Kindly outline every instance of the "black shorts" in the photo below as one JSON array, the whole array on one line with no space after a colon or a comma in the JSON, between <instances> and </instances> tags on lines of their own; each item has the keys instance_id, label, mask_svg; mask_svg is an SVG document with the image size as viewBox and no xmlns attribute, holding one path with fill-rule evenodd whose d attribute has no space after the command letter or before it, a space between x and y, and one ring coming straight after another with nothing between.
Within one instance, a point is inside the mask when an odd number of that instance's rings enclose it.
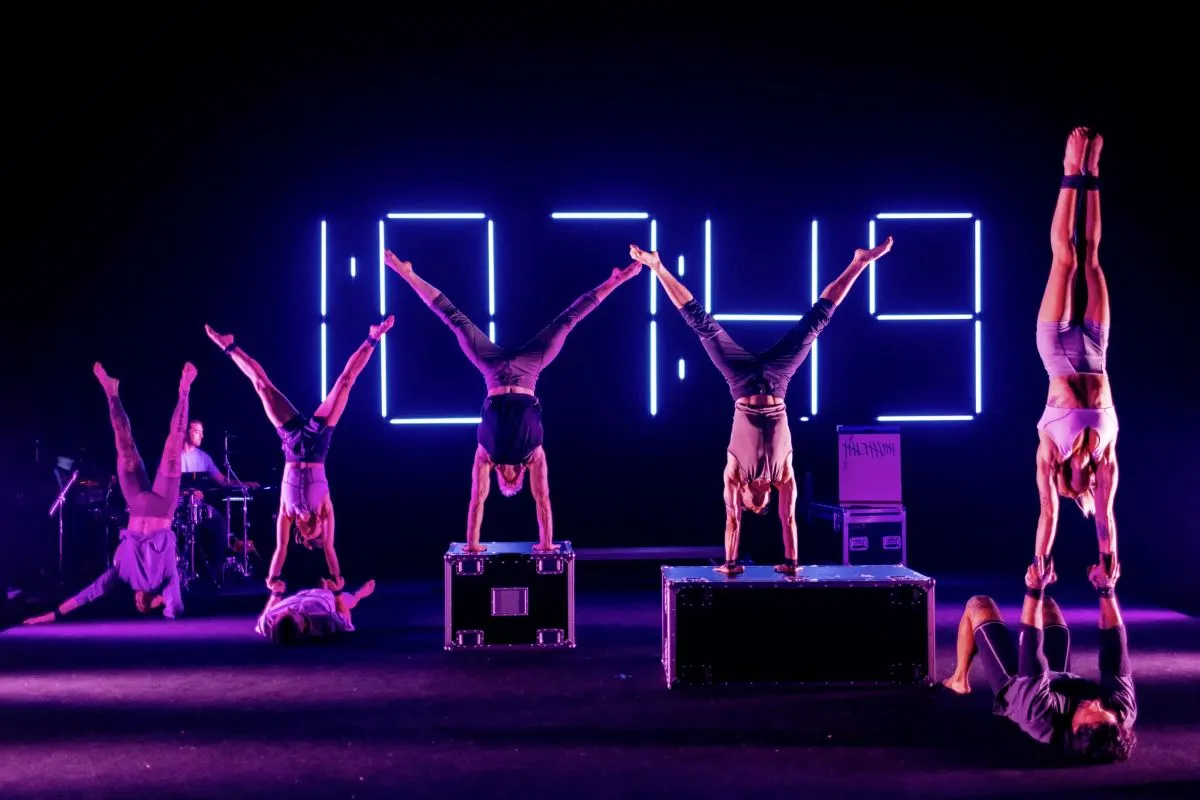
<instances>
[{"instance_id":1,"label":"black shorts","mask_svg":"<svg viewBox=\"0 0 1200 800\"><path fill-rule=\"evenodd\" d=\"M975 628L974 639L978 651L975 661L980 667L993 694L997 694L1019 673L1017 639L1002 620L990 620ZM1043 651L1048 663L1048 670L1054 672L1068 672L1070 665L1070 643L1069 630L1065 625L1044 625Z\"/></svg>"},{"instance_id":2,"label":"black shorts","mask_svg":"<svg viewBox=\"0 0 1200 800\"><path fill-rule=\"evenodd\" d=\"M488 454L495 465L524 465L533 453L543 442L542 412L540 403L536 397L521 393L509 393L490 396L486 399L481 412L481 421L477 429L477 441Z\"/></svg>"}]
</instances>

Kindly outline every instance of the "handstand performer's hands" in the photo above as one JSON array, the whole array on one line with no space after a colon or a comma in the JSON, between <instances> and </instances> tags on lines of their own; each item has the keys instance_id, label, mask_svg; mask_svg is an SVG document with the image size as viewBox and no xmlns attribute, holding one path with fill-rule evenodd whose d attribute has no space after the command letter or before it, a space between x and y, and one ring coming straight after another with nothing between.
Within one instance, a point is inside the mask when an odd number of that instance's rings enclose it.
<instances>
[{"instance_id":1,"label":"handstand performer's hands","mask_svg":"<svg viewBox=\"0 0 1200 800\"><path fill-rule=\"evenodd\" d=\"M1088 578L1093 587L1098 590L1109 589L1115 589L1116 584L1120 576L1120 564L1118 562L1113 564L1113 570L1111 575L1107 573L1103 564L1093 565L1088 572Z\"/></svg>"},{"instance_id":2,"label":"handstand performer's hands","mask_svg":"<svg viewBox=\"0 0 1200 800\"><path fill-rule=\"evenodd\" d=\"M643 250L635 244L631 244L629 252L632 259L656 271L662 268L662 264L657 251L647 251Z\"/></svg>"},{"instance_id":3,"label":"handstand performer's hands","mask_svg":"<svg viewBox=\"0 0 1200 800\"><path fill-rule=\"evenodd\" d=\"M403 277L411 276L414 272L411 262L405 261L401 261L392 251L388 250L385 253L385 262L388 267Z\"/></svg>"},{"instance_id":4,"label":"handstand performer's hands","mask_svg":"<svg viewBox=\"0 0 1200 800\"><path fill-rule=\"evenodd\" d=\"M1057 581L1057 576L1053 566L1053 562L1048 560L1043 568L1039 569L1038 563L1031 564L1027 569L1025 577L1025 583L1028 588L1037 590L1044 589Z\"/></svg>"}]
</instances>

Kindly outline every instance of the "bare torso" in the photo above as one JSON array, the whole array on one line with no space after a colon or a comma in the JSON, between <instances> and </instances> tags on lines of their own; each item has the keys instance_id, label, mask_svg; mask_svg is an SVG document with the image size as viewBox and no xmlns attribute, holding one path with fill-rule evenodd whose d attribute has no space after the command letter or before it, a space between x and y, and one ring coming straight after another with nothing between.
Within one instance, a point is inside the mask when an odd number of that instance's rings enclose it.
<instances>
[{"instance_id":1,"label":"bare torso","mask_svg":"<svg viewBox=\"0 0 1200 800\"><path fill-rule=\"evenodd\" d=\"M502 386L488 390L487 397L506 394L523 394L531 396L535 395L534 391L525 387L515 386Z\"/></svg>"},{"instance_id":2,"label":"bare torso","mask_svg":"<svg viewBox=\"0 0 1200 800\"><path fill-rule=\"evenodd\" d=\"M1104 408L1113 406L1113 401L1109 377L1102 374L1080 374L1076 375L1054 377L1050 379L1047 400L1047 405L1057 408Z\"/></svg>"},{"instance_id":3,"label":"bare torso","mask_svg":"<svg viewBox=\"0 0 1200 800\"><path fill-rule=\"evenodd\" d=\"M743 402L753 407L761 407L781 405L785 402L782 398L771 395L753 395L740 398L739 402Z\"/></svg>"},{"instance_id":4,"label":"bare torso","mask_svg":"<svg viewBox=\"0 0 1200 800\"><path fill-rule=\"evenodd\" d=\"M161 518L138 516L131 516L125 529L136 533L151 533L172 527L173 519L167 517Z\"/></svg>"},{"instance_id":5,"label":"bare torso","mask_svg":"<svg viewBox=\"0 0 1200 800\"><path fill-rule=\"evenodd\" d=\"M299 462L289 461L285 463L285 473L291 470L298 470L309 469L313 467L324 466L324 463L308 462Z\"/></svg>"}]
</instances>

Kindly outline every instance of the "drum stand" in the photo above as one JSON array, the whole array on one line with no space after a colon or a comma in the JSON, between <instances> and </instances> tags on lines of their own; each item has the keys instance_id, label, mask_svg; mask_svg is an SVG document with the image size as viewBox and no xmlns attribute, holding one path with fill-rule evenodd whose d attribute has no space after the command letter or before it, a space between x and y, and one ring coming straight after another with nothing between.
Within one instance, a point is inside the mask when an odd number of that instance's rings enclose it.
<instances>
[{"instance_id":1,"label":"drum stand","mask_svg":"<svg viewBox=\"0 0 1200 800\"><path fill-rule=\"evenodd\" d=\"M226 495L225 504L225 516L227 525L226 536L226 547L230 554L222 567L222 584L231 570L242 578L249 578L253 575L248 556L254 545L249 537L249 507L251 500L249 490L242 487L239 497L235 498L232 493ZM227 431L224 440L224 465L227 482L232 486L242 486L242 482L233 469L229 457L229 439L233 437ZM231 511L233 502L242 503L241 558L238 557L236 544L240 541L234 536Z\"/></svg>"},{"instance_id":2,"label":"drum stand","mask_svg":"<svg viewBox=\"0 0 1200 800\"><path fill-rule=\"evenodd\" d=\"M196 538L195 533L199 520L200 510L203 506L203 501L195 497L192 489L181 493L177 508L174 528L179 537L179 550L177 556L177 565L181 590L185 591L189 589L191 583L199 577L196 571Z\"/></svg>"}]
</instances>

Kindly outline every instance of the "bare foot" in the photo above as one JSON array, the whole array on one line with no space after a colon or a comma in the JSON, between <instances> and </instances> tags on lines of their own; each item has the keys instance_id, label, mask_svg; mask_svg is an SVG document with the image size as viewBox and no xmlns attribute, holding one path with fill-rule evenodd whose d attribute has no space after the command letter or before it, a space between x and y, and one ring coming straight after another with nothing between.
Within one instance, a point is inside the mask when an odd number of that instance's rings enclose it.
<instances>
[{"instance_id":1,"label":"bare foot","mask_svg":"<svg viewBox=\"0 0 1200 800\"><path fill-rule=\"evenodd\" d=\"M731 576L743 573L745 569L743 565L739 564L732 566L733 567L723 564L714 568L715 571Z\"/></svg>"},{"instance_id":2,"label":"bare foot","mask_svg":"<svg viewBox=\"0 0 1200 800\"><path fill-rule=\"evenodd\" d=\"M377 340L389 331L392 327L394 323L394 316L390 315L379 324L370 326L369 333L370 337Z\"/></svg>"},{"instance_id":3,"label":"bare foot","mask_svg":"<svg viewBox=\"0 0 1200 800\"><path fill-rule=\"evenodd\" d=\"M797 567L787 563L783 563L775 566L775 571L779 573L794 576L797 572Z\"/></svg>"},{"instance_id":4,"label":"bare foot","mask_svg":"<svg viewBox=\"0 0 1200 800\"><path fill-rule=\"evenodd\" d=\"M640 263L654 270L660 268L662 265L657 251L646 251L631 243L629 253L631 258Z\"/></svg>"},{"instance_id":5,"label":"bare foot","mask_svg":"<svg viewBox=\"0 0 1200 800\"><path fill-rule=\"evenodd\" d=\"M372 594L375 588L375 580L369 580L354 593L356 598L360 600Z\"/></svg>"},{"instance_id":6,"label":"bare foot","mask_svg":"<svg viewBox=\"0 0 1200 800\"><path fill-rule=\"evenodd\" d=\"M98 379L107 395L114 396L118 395L119 380L111 377L107 374L100 362L96 362L93 367L94 374Z\"/></svg>"},{"instance_id":7,"label":"bare foot","mask_svg":"<svg viewBox=\"0 0 1200 800\"><path fill-rule=\"evenodd\" d=\"M955 675L952 675L942 682L943 686L961 695L969 694L971 690L968 679L965 676L960 678Z\"/></svg>"},{"instance_id":8,"label":"bare foot","mask_svg":"<svg viewBox=\"0 0 1200 800\"><path fill-rule=\"evenodd\" d=\"M854 256L854 260L859 263L872 263L888 253L892 249L893 243L893 239L890 235L881 244L869 249L856 249Z\"/></svg>"},{"instance_id":9,"label":"bare foot","mask_svg":"<svg viewBox=\"0 0 1200 800\"><path fill-rule=\"evenodd\" d=\"M470 552L474 553L481 552L486 552L486 547L481 544L470 545L472 544L463 544L463 552Z\"/></svg>"},{"instance_id":10,"label":"bare foot","mask_svg":"<svg viewBox=\"0 0 1200 800\"><path fill-rule=\"evenodd\" d=\"M539 553L554 552L561 549L561 545L557 544L545 544L539 543L532 546L532 552Z\"/></svg>"},{"instance_id":11,"label":"bare foot","mask_svg":"<svg viewBox=\"0 0 1200 800\"><path fill-rule=\"evenodd\" d=\"M1086 161L1086 173L1092 176L1098 176L1098 165L1103 144L1103 137L1099 134L1094 134L1088 146Z\"/></svg>"},{"instance_id":12,"label":"bare foot","mask_svg":"<svg viewBox=\"0 0 1200 800\"><path fill-rule=\"evenodd\" d=\"M231 334L219 334L210 326L206 324L205 329L207 335L215 344L223 350L234 342L234 336Z\"/></svg>"},{"instance_id":13,"label":"bare foot","mask_svg":"<svg viewBox=\"0 0 1200 800\"><path fill-rule=\"evenodd\" d=\"M1081 174L1088 142L1088 129L1083 127L1077 127L1070 134L1067 141L1063 164L1065 175L1077 175Z\"/></svg>"},{"instance_id":14,"label":"bare foot","mask_svg":"<svg viewBox=\"0 0 1200 800\"><path fill-rule=\"evenodd\" d=\"M620 283L625 282L637 276L640 272L642 268L642 263L635 261L624 268L613 268L610 279Z\"/></svg>"},{"instance_id":15,"label":"bare foot","mask_svg":"<svg viewBox=\"0 0 1200 800\"><path fill-rule=\"evenodd\" d=\"M411 276L414 272L411 262L401 260L393 253L389 249L385 253L385 262L388 267L403 277Z\"/></svg>"},{"instance_id":16,"label":"bare foot","mask_svg":"<svg viewBox=\"0 0 1200 800\"><path fill-rule=\"evenodd\" d=\"M187 392L197 375L197 368L191 362L187 362L184 366L179 387L180 392Z\"/></svg>"}]
</instances>

